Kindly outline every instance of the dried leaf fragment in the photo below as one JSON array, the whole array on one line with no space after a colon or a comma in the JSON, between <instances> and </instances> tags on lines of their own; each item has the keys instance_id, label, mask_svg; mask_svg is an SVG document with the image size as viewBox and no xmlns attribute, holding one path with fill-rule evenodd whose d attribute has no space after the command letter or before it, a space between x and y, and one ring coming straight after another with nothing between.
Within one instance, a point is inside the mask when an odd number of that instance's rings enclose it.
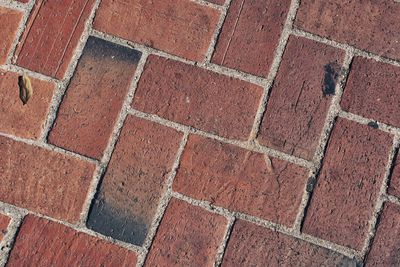
<instances>
[{"instance_id":1,"label":"dried leaf fragment","mask_svg":"<svg viewBox=\"0 0 400 267\"><path fill-rule=\"evenodd\" d=\"M18 82L20 93L20 98L23 103L23 105L25 105L33 94L33 90L31 84L31 82L28 76L24 75L18 77Z\"/></svg>"}]
</instances>

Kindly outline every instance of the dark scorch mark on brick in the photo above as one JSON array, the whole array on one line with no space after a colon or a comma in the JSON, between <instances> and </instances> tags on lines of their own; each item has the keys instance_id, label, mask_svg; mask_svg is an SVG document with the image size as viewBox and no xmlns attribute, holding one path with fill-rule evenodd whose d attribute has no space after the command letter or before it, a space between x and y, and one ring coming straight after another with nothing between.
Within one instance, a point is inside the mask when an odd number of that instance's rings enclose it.
<instances>
[{"instance_id":1,"label":"dark scorch mark on brick","mask_svg":"<svg viewBox=\"0 0 400 267\"><path fill-rule=\"evenodd\" d=\"M324 74L323 88L322 88L324 97L325 96L332 95L335 95L335 88L338 81L338 79L342 71L342 69L340 65L334 62L328 64L324 66L324 70L325 76Z\"/></svg>"}]
</instances>

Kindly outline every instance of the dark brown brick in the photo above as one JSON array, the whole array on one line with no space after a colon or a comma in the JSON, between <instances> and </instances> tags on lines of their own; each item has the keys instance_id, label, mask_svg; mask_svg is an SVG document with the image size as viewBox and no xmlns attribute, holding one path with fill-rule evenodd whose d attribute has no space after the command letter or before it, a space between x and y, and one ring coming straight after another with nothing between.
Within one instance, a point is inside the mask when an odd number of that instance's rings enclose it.
<instances>
[{"instance_id":1,"label":"dark brown brick","mask_svg":"<svg viewBox=\"0 0 400 267\"><path fill-rule=\"evenodd\" d=\"M199 207L193 206L180 200L172 199L168 206L159 228L145 264L147 266L214 266L215 259L217 250L222 241L223 236L226 230L227 219L219 215L211 213Z\"/></svg>"},{"instance_id":2,"label":"dark brown brick","mask_svg":"<svg viewBox=\"0 0 400 267\"><path fill-rule=\"evenodd\" d=\"M307 212L303 228L305 233L357 250L361 250L363 246L368 233L369 222L372 218L380 187L384 178L385 171L392 144L392 136L372 127L343 119L338 119L333 129L319 176L317 180Z\"/></svg>"},{"instance_id":3,"label":"dark brown brick","mask_svg":"<svg viewBox=\"0 0 400 267\"><path fill-rule=\"evenodd\" d=\"M358 57L354 59L341 103L343 110L347 111L375 120L398 127L400 127L400 98L398 97L400 80L400 68L395 66L378 62L372 59L367 59Z\"/></svg>"},{"instance_id":4,"label":"dark brown brick","mask_svg":"<svg viewBox=\"0 0 400 267\"><path fill-rule=\"evenodd\" d=\"M233 0L228 11L226 19L222 28L212 60L213 63L236 69L259 76L267 76L269 72L284 24L286 19L291 0L273 0L269 1L255 0Z\"/></svg>"},{"instance_id":5,"label":"dark brown brick","mask_svg":"<svg viewBox=\"0 0 400 267\"><path fill-rule=\"evenodd\" d=\"M336 41L349 44L365 50L373 52L377 54L393 58L400 59L400 48L399 35L400 21L398 17L400 13L400 4L390 0L386 1L355 1L333 0L320 1L314 0L305 0L301 2L296 18L295 25L305 30Z\"/></svg>"},{"instance_id":6,"label":"dark brown brick","mask_svg":"<svg viewBox=\"0 0 400 267\"><path fill-rule=\"evenodd\" d=\"M398 152L397 155L396 159L394 163L393 170L391 174L390 181L390 185L388 189L388 193L398 197L400 198L400 152Z\"/></svg>"},{"instance_id":7,"label":"dark brown brick","mask_svg":"<svg viewBox=\"0 0 400 267\"><path fill-rule=\"evenodd\" d=\"M137 255L133 252L84 233L78 232L71 228L48 220L36 217L32 215L28 215L24 220L17 237L8 261L7 266L79 266L83 267L106 266L135 266L137 259Z\"/></svg>"},{"instance_id":8,"label":"dark brown brick","mask_svg":"<svg viewBox=\"0 0 400 267\"><path fill-rule=\"evenodd\" d=\"M90 37L83 51L83 54L79 61L76 71L68 88L61 104L55 124L49 136L49 141L56 145L92 158L100 159L107 145L125 97L134 75L141 53L135 50L108 42L94 37Z\"/></svg>"},{"instance_id":9,"label":"dark brown brick","mask_svg":"<svg viewBox=\"0 0 400 267\"><path fill-rule=\"evenodd\" d=\"M4 137L0 137L0 180L0 201L8 203L47 215L52 217L70 222L76 222L79 218L94 171L94 165L84 161L65 155L23 143L14 141Z\"/></svg>"},{"instance_id":10,"label":"dark brown brick","mask_svg":"<svg viewBox=\"0 0 400 267\"><path fill-rule=\"evenodd\" d=\"M258 153L250 151L231 145L198 136L190 136L181 160L180 166L173 186L174 190L197 199L209 201L215 205L246 213L291 227L295 220L308 177L308 170L290 163Z\"/></svg>"},{"instance_id":11,"label":"dark brown brick","mask_svg":"<svg viewBox=\"0 0 400 267\"><path fill-rule=\"evenodd\" d=\"M246 140L250 133L262 94L262 88L258 86L233 78L225 76L184 63L150 55L138 85L133 104L133 108L146 112L155 114L161 117L209 132L227 137Z\"/></svg>"},{"instance_id":12,"label":"dark brown brick","mask_svg":"<svg viewBox=\"0 0 400 267\"><path fill-rule=\"evenodd\" d=\"M103 0L97 12L94 22L94 28L101 31L126 39L162 50L188 59L202 61L204 58L209 46L219 18L219 12L215 9L200 5L192 1L186 0L167 0L159 1L137 0Z\"/></svg>"},{"instance_id":13,"label":"dark brown brick","mask_svg":"<svg viewBox=\"0 0 400 267\"><path fill-rule=\"evenodd\" d=\"M10 218L2 214L0 214L0 243L1 241L6 233L7 233L7 229L10 222Z\"/></svg>"},{"instance_id":14,"label":"dark brown brick","mask_svg":"<svg viewBox=\"0 0 400 267\"><path fill-rule=\"evenodd\" d=\"M182 133L158 124L134 117L128 117L126 121L110 162L99 192L95 200L88 219L88 227L103 234L138 245L142 245L157 209L159 201L165 189L165 182L171 169L182 138Z\"/></svg>"},{"instance_id":15,"label":"dark brown brick","mask_svg":"<svg viewBox=\"0 0 400 267\"><path fill-rule=\"evenodd\" d=\"M16 36L17 31L20 23L22 19L23 13L19 11L2 7L0 7L0 25L1 23L0 32L0 37L1 41L0 50L0 64L4 64L9 54L12 44Z\"/></svg>"},{"instance_id":16,"label":"dark brown brick","mask_svg":"<svg viewBox=\"0 0 400 267\"><path fill-rule=\"evenodd\" d=\"M309 160L313 158L332 98L335 93L335 88L341 69L341 62L344 55L342 51L329 46L306 39L292 36L289 40L270 95L258 138L260 143L269 147Z\"/></svg>"}]
</instances>

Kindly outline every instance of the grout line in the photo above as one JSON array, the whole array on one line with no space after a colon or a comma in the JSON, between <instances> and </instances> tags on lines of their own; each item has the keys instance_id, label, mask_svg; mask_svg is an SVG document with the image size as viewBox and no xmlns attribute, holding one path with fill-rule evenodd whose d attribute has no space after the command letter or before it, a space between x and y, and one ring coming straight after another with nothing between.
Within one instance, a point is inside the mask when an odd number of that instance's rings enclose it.
<instances>
[{"instance_id":1,"label":"grout line","mask_svg":"<svg viewBox=\"0 0 400 267\"><path fill-rule=\"evenodd\" d=\"M10 218L11 220L7 228L7 231L2 240L0 240L0 267L5 267L6 262L7 263L10 252L14 244L16 237L18 231L22 221L23 215L19 210L13 207L3 207L0 203L0 213Z\"/></svg>"},{"instance_id":2,"label":"grout line","mask_svg":"<svg viewBox=\"0 0 400 267\"><path fill-rule=\"evenodd\" d=\"M393 196L391 195L387 195L386 197L386 201L388 201L395 204L400 205L400 197Z\"/></svg>"},{"instance_id":3,"label":"grout line","mask_svg":"<svg viewBox=\"0 0 400 267\"><path fill-rule=\"evenodd\" d=\"M217 251L216 258L214 265L214 267L220 267L222 264L223 259L227 246L230 237L232 232L233 226L235 222L235 217L229 217L228 220L226 231L222 239L222 241Z\"/></svg>"},{"instance_id":4,"label":"grout line","mask_svg":"<svg viewBox=\"0 0 400 267\"><path fill-rule=\"evenodd\" d=\"M13 72L20 74L20 75L25 74L31 77L32 78L39 79L45 81L55 83L57 86L59 83L59 81L51 77L38 73L32 71L28 69L14 65L9 64L7 65L0 66L0 70L6 71Z\"/></svg>"},{"instance_id":5,"label":"grout line","mask_svg":"<svg viewBox=\"0 0 400 267\"><path fill-rule=\"evenodd\" d=\"M190 0L190 1L195 3L199 5L205 6L211 8L219 10L223 10L223 6L220 6L220 5L209 2L208 2L205 0Z\"/></svg>"}]
</instances>

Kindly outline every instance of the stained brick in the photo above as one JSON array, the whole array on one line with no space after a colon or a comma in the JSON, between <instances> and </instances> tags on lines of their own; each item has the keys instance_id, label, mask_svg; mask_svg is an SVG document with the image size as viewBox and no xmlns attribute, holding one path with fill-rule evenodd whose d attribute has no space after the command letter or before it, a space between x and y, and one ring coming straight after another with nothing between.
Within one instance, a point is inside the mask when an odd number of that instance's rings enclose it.
<instances>
[{"instance_id":1,"label":"stained brick","mask_svg":"<svg viewBox=\"0 0 400 267\"><path fill-rule=\"evenodd\" d=\"M18 74L13 72L4 72L0 71L0 131L22 137L35 139L39 138L45 122L48 113L54 90L54 84L52 83L33 78L30 78L34 93L25 106L19 98Z\"/></svg>"},{"instance_id":2,"label":"stained brick","mask_svg":"<svg viewBox=\"0 0 400 267\"><path fill-rule=\"evenodd\" d=\"M0 64L4 64L7 58L16 35L18 27L22 19L23 13L16 10L9 9L4 7L0 7L0 21L1 25L0 30L0 37L1 41L0 52Z\"/></svg>"},{"instance_id":3,"label":"stained brick","mask_svg":"<svg viewBox=\"0 0 400 267\"><path fill-rule=\"evenodd\" d=\"M395 1L354 1L332 0L323 1L309 0L304 0L301 4L297 13L295 25L305 30L336 41L350 44L362 49L370 51L380 55L400 59L400 46L398 30L400 27L400 20L397 18L400 13L400 4Z\"/></svg>"},{"instance_id":4,"label":"stained brick","mask_svg":"<svg viewBox=\"0 0 400 267\"><path fill-rule=\"evenodd\" d=\"M290 37L276 78L269 99L258 139L262 144L289 154L311 160L316 149L332 97L335 93L335 88L341 69L341 61L344 55L342 51L329 46L306 39L297 37Z\"/></svg>"},{"instance_id":5,"label":"stained brick","mask_svg":"<svg viewBox=\"0 0 400 267\"><path fill-rule=\"evenodd\" d=\"M398 152L397 157L395 161L393 169L390 180L390 185L388 189L388 193L394 195L398 197L400 197L400 152Z\"/></svg>"},{"instance_id":6,"label":"stained brick","mask_svg":"<svg viewBox=\"0 0 400 267\"><path fill-rule=\"evenodd\" d=\"M192 1L186 0L167 0L159 1L137 0L103 0L97 12L94 22L94 28L116 36L159 49L188 59L201 61L204 58L209 46L219 18L219 12L215 9L200 5Z\"/></svg>"},{"instance_id":7,"label":"stained brick","mask_svg":"<svg viewBox=\"0 0 400 267\"><path fill-rule=\"evenodd\" d=\"M334 126L320 173L307 211L303 229L305 233L357 250L361 250L368 233L369 222L373 215L375 205L384 176L385 170L392 144L392 137L388 134L373 128L343 119L339 119Z\"/></svg>"},{"instance_id":8,"label":"stained brick","mask_svg":"<svg viewBox=\"0 0 400 267\"><path fill-rule=\"evenodd\" d=\"M211 213L199 207L193 206L180 200L172 199L168 206L146 261L145 266L214 266L216 253L226 229L227 220L223 217L219 215Z\"/></svg>"},{"instance_id":9,"label":"stained brick","mask_svg":"<svg viewBox=\"0 0 400 267\"><path fill-rule=\"evenodd\" d=\"M7 229L10 222L10 218L4 215L0 214L0 243L1 241L6 233L7 233Z\"/></svg>"},{"instance_id":10,"label":"stained brick","mask_svg":"<svg viewBox=\"0 0 400 267\"><path fill-rule=\"evenodd\" d=\"M388 124L400 127L400 100L398 96L399 92L400 76L400 68L395 66L378 62L372 59L367 59L358 57L354 59L341 103L343 110L347 111Z\"/></svg>"},{"instance_id":11,"label":"stained brick","mask_svg":"<svg viewBox=\"0 0 400 267\"><path fill-rule=\"evenodd\" d=\"M95 200L89 216L88 226L96 231L133 244L141 245L145 238L150 227L160 199L164 191L166 179L171 169L182 138L182 134L170 128L148 121L133 117L128 117L125 124L101 186L100 191Z\"/></svg>"},{"instance_id":12,"label":"stained brick","mask_svg":"<svg viewBox=\"0 0 400 267\"><path fill-rule=\"evenodd\" d=\"M17 51L18 58L17 61L18 65L46 75L62 79L75 51L77 45L84 29L84 25L89 16L95 0L78 0L50 1L40 0L35 3L22 38L21 44Z\"/></svg>"},{"instance_id":13,"label":"stained brick","mask_svg":"<svg viewBox=\"0 0 400 267\"><path fill-rule=\"evenodd\" d=\"M97 238L75 230L66 226L44 219L36 217L32 215L28 215L24 220L17 237L9 258L7 266L88 266L135 266L137 258L135 253L113 244L109 243Z\"/></svg>"},{"instance_id":14,"label":"stained brick","mask_svg":"<svg viewBox=\"0 0 400 267\"><path fill-rule=\"evenodd\" d=\"M0 137L0 179L1 183L0 190L0 201L5 202L59 219L74 222L78 220L90 183L94 169L94 165L75 158L41 148L18 142L12 140L4 137Z\"/></svg>"},{"instance_id":15,"label":"stained brick","mask_svg":"<svg viewBox=\"0 0 400 267\"><path fill-rule=\"evenodd\" d=\"M291 0L273 0L269 1L255 0L233 0L228 11L227 16L221 31L214 54L212 58L212 62L259 76L267 76L271 65L274 58L274 54L286 19Z\"/></svg>"},{"instance_id":16,"label":"stained brick","mask_svg":"<svg viewBox=\"0 0 400 267\"><path fill-rule=\"evenodd\" d=\"M76 71L68 88L61 104L55 124L49 136L49 141L56 145L79 153L94 158L100 159L107 144L122 106L123 101L133 78L141 53L135 50L108 42L94 37L90 37L84 49L83 54L79 61Z\"/></svg>"},{"instance_id":17,"label":"stained brick","mask_svg":"<svg viewBox=\"0 0 400 267\"><path fill-rule=\"evenodd\" d=\"M296 238L285 235L251 223L239 220L234 225L223 260L222 266L301 266L307 267L314 266L357 266L355 261L335 252L329 250Z\"/></svg>"},{"instance_id":18,"label":"stained brick","mask_svg":"<svg viewBox=\"0 0 400 267\"><path fill-rule=\"evenodd\" d=\"M284 161L227 144L197 136L190 136L188 143L183 154L180 166L173 186L174 190L197 199L209 201L215 205L246 213L289 226L294 223L308 176L308 170Z\"/></svg>"},{"instance_id":19,"label":"stained brick","mask_svg":"<svg viewBox=\"0 0 400 267\"><path fill-rule=\"evenodd\" d=\"M258 86L233 78L225 76L187 64L155 56L150 56L138 85L133 104L133 108L146 112L155 114L161 117L206 131L227 137L246 140L250 133L262 93L262 88Z\"/></svg>"}]
</instances>

